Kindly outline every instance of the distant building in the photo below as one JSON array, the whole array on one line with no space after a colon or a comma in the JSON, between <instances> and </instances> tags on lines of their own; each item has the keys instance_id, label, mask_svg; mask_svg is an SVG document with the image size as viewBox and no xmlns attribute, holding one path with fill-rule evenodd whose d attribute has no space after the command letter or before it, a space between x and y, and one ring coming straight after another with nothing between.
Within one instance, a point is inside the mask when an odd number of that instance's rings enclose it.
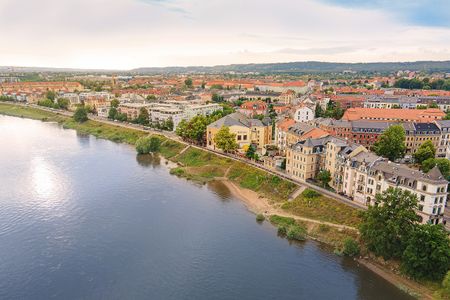
<instances>
[{"instance_id":1,"label":"distant building","mask_svg":"<svg viewBox=\"0 0 450 300\"><path fill-rule=\"evenodd\" d=\"M441 120L445 115L445 113L438 109L394 109L372 108L350 108L345 111L342 121L343 120L351 121L360 120L387 121L406 122L416 122L420 123L425 122L431 122L437 120Z\"/></svg>"}]
</instances>

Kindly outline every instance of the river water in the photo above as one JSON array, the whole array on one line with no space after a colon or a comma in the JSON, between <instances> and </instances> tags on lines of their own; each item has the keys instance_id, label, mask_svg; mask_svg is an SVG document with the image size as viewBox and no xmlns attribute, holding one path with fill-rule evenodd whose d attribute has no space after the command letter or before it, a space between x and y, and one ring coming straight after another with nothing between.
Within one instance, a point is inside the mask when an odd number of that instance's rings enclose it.
<instances>
[{"instance_id":1,"label":"river water","mask_svg":"<svg viewBox=\"0 0 450 300\"><path fill-rule=\"evenodd\" d=\"M254 216L220 183L201 186L170 175L163 159L136 156L132 147L77 134L74 130L66 130L55 124L4 116L0 117L0 299L410 299L410 297L383 279L351 260L335 256L331 250L315 242L291 243L277 236L276 229L266 222L258 225Z\"/></svg>"}]
</instances>

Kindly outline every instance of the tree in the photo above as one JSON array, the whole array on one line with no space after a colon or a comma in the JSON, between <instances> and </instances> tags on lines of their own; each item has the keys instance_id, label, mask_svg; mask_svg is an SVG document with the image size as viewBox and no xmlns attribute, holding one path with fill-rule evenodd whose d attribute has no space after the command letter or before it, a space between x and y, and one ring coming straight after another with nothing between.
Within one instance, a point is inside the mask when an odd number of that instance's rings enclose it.
<instances>
[{"instance_id":1,"label":"tree","mask_svg":"<svg viewBox=\"0 0 450 300\"><path fill-rule=\"evenodd\" d=\"M148 110L144 107L140 108L139 114L136 120L138 124L145 125L149 124L149 114Z\"/></svg>"},{"instance_id":2,"label":"tree","mask_svg":"<svg viewBox=\"0 0 450 300\"><path fill-rule=\"evenodd\" d=\"M145 154L157 152L160 150L161 141L158 137L154 136L148 137L150 136L145 136L147 137L142 137L137 140L135 145L137 153L140 154Z\"/></svg>"},{"instance_id":3,"label":"tree","mask_svg":"<svg viewBox=\"0 0 450 300\"><path fill-rule=\"evenodd\" d=\"M46 98L52 101L53 103L56 97L56 93L54 91L48 90L46 94Z\"/></svg>"},{"instance_id":4,"label":"tree","mask_svg":"<svg viewBox=\"0 0 450 300\"><path fill-rule=\"evenodd\" d=\"M84 122L88 120L87 110L83 107L78 107L74 113L73 118L76 121L80 123Z\"/></svg>"},{"instance_id":5,"label":"tree","mask_svg":"<svg viewBox=\"0 0 450 300\"><path fill-rule=\"evenodd\" d=\"M421 166L421 170L427 173L434 167L437 166L442 174L445 178L449 179L450 175L450 160L443 158L430 158L422 162Z\"/></svg>"},{"instance_id":6,"label":"tree","mask_svg":"<svg viewBox=\"0 0 450 300\"><path fill-rule=\"evenodd\" d=\"M427 141L423 143L422 143L419 148L414 155L413 155L416 162L420 164L424 161L431 158L434 158L436 153L436 149L431 141Z\"/></svg>"},{"instance_id":7,"label":"tree","mask_svg":"<svg viewBox=\"0 0 450 300\"><path fill-rule=\"evenodd\" d=\"M119 100L115 99L113 99L110 104L111 108L118 108L119 104L120 104Z\"/></svg>"},{"instance_id":8,"label":"tree","mask_svg":"<svg viewBox=\"0 0 450 300\"><path fill-rule=\"evenodd\" d=\"M68 99L64 98L59 98L57 101L57 106L58 104L59 108L67 110L69 108L70 102Z\"/></svg>"},{"instance_id":9,"label":"tree","mask_svg":"<svg viewBox=\"0 0 450 300\"><path fill-rule=\"evenodd\" d=\"M362 222L360 228L361 237L370 251L374 252L377 256L381 256L386 259L395 258L401 258L402 254L405 249L409 238L415 227L415 223L419 221L419 218L415 211L418 207L417 201L417 197L409 191L403 191L398 188L390 188L382 193L376 195L375 205L369 206L368 210L362 213Z\"/></svg>"},{"instance_id":10,"label":"tree","mask_svg":"<svg viewBox=\"0 0 450 300\"><path fill-rule=\"evenodd\" d=\"M213 93L212 96L212 101L215 102L221 102L223 101L223 97L217 94L218 93Z\"/></svg>"},{"instance_id":11,"label":"tree","mask_svg":"<svg viewBox=\"0 0 450 300\"><path fill-rule=\"evenodd\" d=\"M324 113L324 112L320 104L316 104L315 111L315 118L323 117Z\"/></svg>"},{"instance_id":12,"label":"tree","mask_svg":"<svg viewBox=\"0 0 450 300\"><path fill-rule=\"evenodd\" d=\"M109 110L108 114L108 118L113 120L117 118L118 112L116 108L117 107L111 106L111 108Z\"/></svg>"},{"instance_id":13,"label":"tree","mask_svg":"<svg viewBox=\"0 0 450 300\"><path fill-rule=\"evenodd\" d=\"M193 82L191 78L187 78L184 82L187 87L190 88L193 86Z\"/></svg>"},{"instance_id":14,"label":"tree","mask_svg":"<svg viewBox=\"0 0 450 300\"><path fill-rule=\"evenodd\" d=\"M450 243L446 231L442 225L437 225L425 224L423 225L417 225L408 241L406 248L403 254L401 267L406 274L416 279L441 281L449 269L450 267Z\"/></svg>"},{"instance_id":15,"label":"tree","mask_svg":"<svg viewBox=\"0 0 450 300\"><path fill-rule=\"evenodd\" d=\"M450 296L450 271L448 271L443 281L442 282L442 288L444 295L449 296Z\"/></svg>"},{"instance_id":16,"label":"tree","mask_svg":"<svg viewBox=\"0 0 450 300\"><path fill-rule=\"evenodd\" d=\"M406 149L405 142L406 136L404 128L400 125L395 125L389 127L379 138L379 140L374 144L373 149L376 154L387 158L392 161L404 157Z\"/></svg>"},{"instance_id":17,"label":"tree","mask_svg":"<svg viewBox=\"0 0 450 300\"><path fill-rule=\"evenodd\" d=\"M327 170L323 169L317 174L316 179L321 182L323 187L327 187L332 178L331 177L331 173Z\"/></svg>"},{"instance_id":18,"label":"tree","mask_svg":"<svg viewBox=\"0 0 450 300\"><path fill-rule=\"evenodd\" d=\"M348 237L344 240L344 246L342 252L345 255L351 257L358 256L360 252L360 248L358 242L353 239L354 238Z\"/></svg>"},{"instance_id":19,"label":"tree","mask_svg":"<svg viewBox=\"0 0 450 300\"><path fill-rule=\"evenodd\" d=\"M246 153L246 157L250 159L254 159L256 154L256 150L254 145L250 145L247 150Z\"/></svg>"},{"instance_id":20,"label":"tree","mask_svg":"<svg viewBox=\"0 0 450 300\"><path fill-rule=\"evenodd\" d=\"M149 101L152 101L157 99L158 98L154 95L149 95L145 98Z\"/></svg>"},{"instance_id":21,"label":"tree","mask_svg":"<svg viewBox=\"0 0 450 300\"><path fill-rule=\"evenodd\" d=\"M235 151L238 147L238 145L236 141L236 134L230 132L230 131L229 127L225 126L223 126L216 134L214 137L214 141L217 147L225 152L230 152Z\"/></svg>"},{"instance_id":22,"label":"tree","mask_svg":"<svg viewBox=\"0 0 450 300\"><path fill-rule=\"evenodd\" d=\"M163 125L163 129L169 131L173 131L174 127L174 123L172 119L170 118L166 120Z\"/></svg>"}]
</instances>

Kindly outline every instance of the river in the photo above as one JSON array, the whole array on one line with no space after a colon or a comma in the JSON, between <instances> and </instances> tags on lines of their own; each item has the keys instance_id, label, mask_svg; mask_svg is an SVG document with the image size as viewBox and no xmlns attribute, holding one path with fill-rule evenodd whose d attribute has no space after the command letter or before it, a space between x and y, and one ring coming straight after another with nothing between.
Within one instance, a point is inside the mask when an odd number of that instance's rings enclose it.
<instances>
[{"instance_id":1,"label":"river","mask_svg":"<svg viewBox=\"0 0 450 300\"><path fill-rule=\"evenodd\" d=\"M316 242L291 243L277 236L276 229L267 222L258 225L254 216L220 183L201 186L169 174L164 159L137 157L132 147L79 134L72 130L66 130L55 124L4 116L0 117L0 299L262 299L412 299L408 295L352 260L334 255L330 249Z\"/></svg>"}]
</instances>

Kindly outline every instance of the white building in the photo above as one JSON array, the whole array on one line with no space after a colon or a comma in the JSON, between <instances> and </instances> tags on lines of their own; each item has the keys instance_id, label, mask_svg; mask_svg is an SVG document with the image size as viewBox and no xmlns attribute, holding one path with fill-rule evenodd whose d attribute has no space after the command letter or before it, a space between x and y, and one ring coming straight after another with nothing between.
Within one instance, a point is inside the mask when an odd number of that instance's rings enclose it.
<instances>
[{"instance_id":1,"label":"white building","mask_svg":"<svg viewBox=\"0 0 450 300\"><path fill-rule=\"evenodd\" d=\"M437 125L441 132L441 138L440 136L439 146L437 150L436 156L439 157L444 157L448 159L450 159L450 120L437 120L439 121L435 121L436 125Z\"/></svg>"},{"instance_id":2,"label":"white building","mask_svg":"<svg viewBox=\"0 0 450 300\"><path fill-rule=\"evenodd\" d=\"M314 110L306 106L301 106L294 109L293 119L297 122L306 122L314 120L315 116L315 114Z\"/></svg>"}]
</instances>

